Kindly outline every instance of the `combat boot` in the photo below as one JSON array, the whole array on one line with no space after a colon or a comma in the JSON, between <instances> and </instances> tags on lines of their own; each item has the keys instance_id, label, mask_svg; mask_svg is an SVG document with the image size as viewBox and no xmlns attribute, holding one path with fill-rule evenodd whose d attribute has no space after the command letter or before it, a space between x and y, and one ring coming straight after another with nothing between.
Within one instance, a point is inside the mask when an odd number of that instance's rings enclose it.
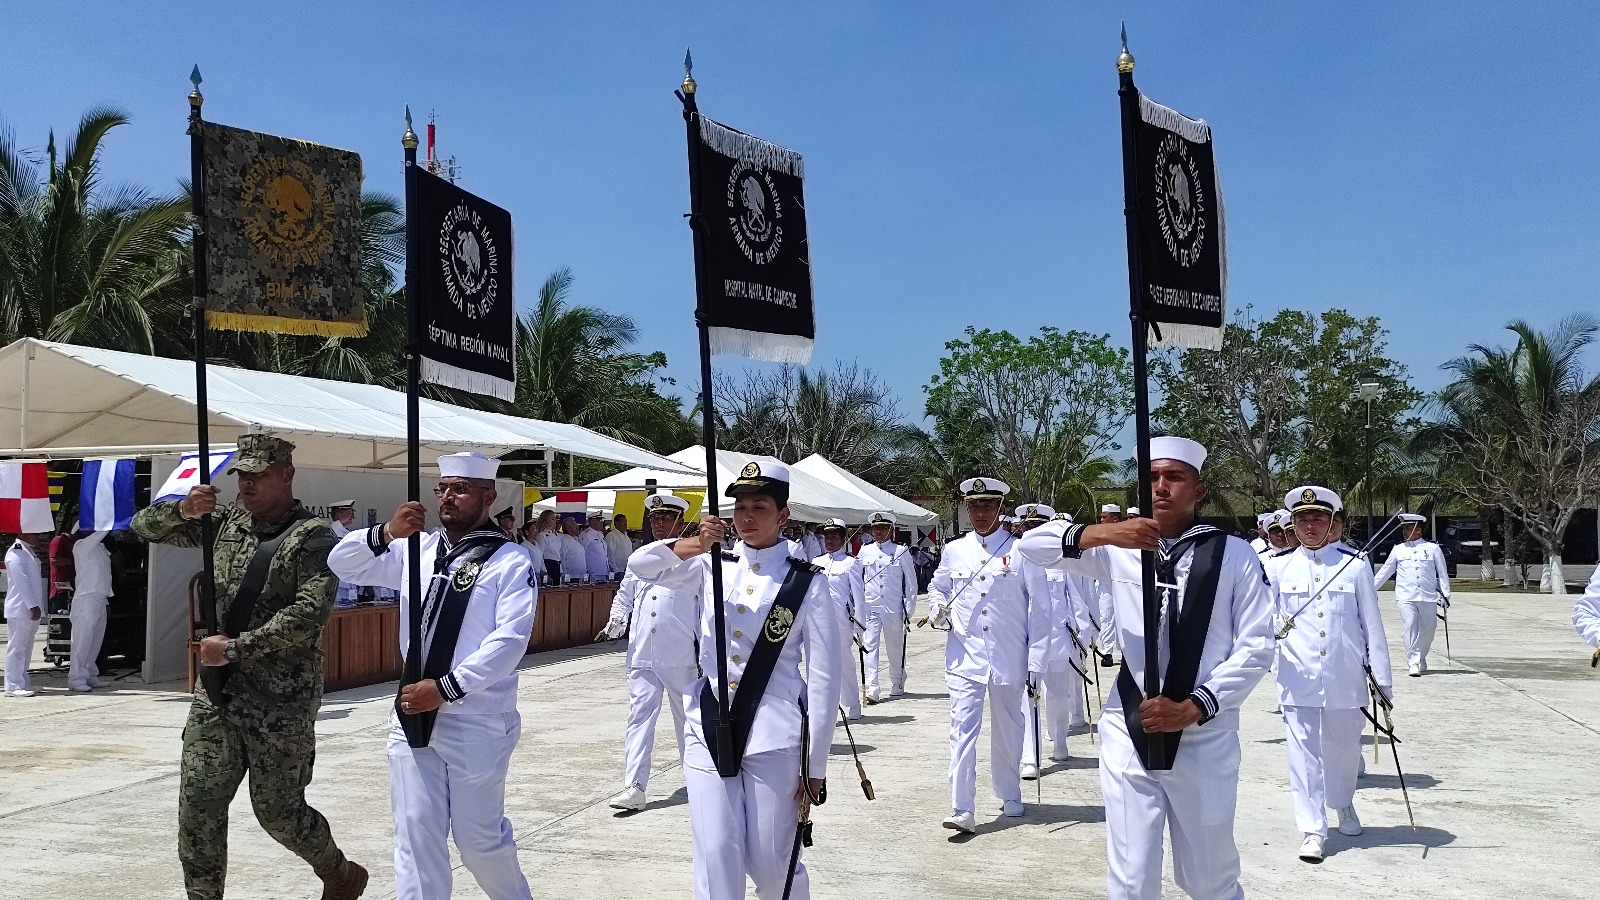
<instances>
[{"instance_id":1,"label":"combat boot","mask_svg":"<svg viewBox=\"0 0 1600 900\"><path fill-rule=\"evenodd\" d=\"M322 878L324 885L322 900L355 900L361 896L368 882L369 876L367 870L358 864L346 859L337 869Z\"/></svg>"}]
</instances>

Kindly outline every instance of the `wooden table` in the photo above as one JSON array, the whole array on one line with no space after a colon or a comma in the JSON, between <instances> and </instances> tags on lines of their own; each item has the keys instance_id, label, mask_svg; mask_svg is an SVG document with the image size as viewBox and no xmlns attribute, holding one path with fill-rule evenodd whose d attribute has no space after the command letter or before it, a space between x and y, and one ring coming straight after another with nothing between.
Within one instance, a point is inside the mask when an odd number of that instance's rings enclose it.
<instances>
[{"instance_id":1,"label":"wooden table","mask_svg":"<svg viewBox=\"0 0 1600 900\"><path fill-rule=\"evenodd\" d=\"M609 609L617 587L614 583L555 588L540 588L537 609L528 652L537 652L575 647L593 642L596 634L604 628L609 618Z\"/></svg>"}]
</instances>

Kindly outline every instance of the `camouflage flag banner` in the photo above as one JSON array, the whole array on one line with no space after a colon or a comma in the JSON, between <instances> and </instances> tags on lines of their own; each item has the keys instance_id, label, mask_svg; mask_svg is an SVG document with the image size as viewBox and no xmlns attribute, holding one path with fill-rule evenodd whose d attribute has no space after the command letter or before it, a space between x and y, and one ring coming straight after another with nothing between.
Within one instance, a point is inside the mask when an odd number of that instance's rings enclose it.
<instances>
[{"instance_id":1,"label":"camouflage flag banner","mask_svg":"<svg viewBox=\"0 0 1600 900\"><path fill-rule=\"evenodd\" d=\"M810 359L815 335L812 288L803 187L804 169L800 154L714 122L702 115L699 120L698 180L699 206L703 228L710 348L713 355L728 354L767 361L805 364Z\"/></svg>"},{"instance_id":2,"label":"camouflage flag banner","mask_svg":"<svg viewBox=\"0 0 1600 900\"><path fill-rule=\"evenodd\" d=\"M359 155L307 142L201 122L207 266L206 323L214 329L357 338L367 333L360 249L362 165Z\"/></svg>"},{"instance_id":3,"label":"camouflage flag banner","mask_svg":"<svg viewBox=\"0 0 1600 900\"><path fill-rule=\"evenodd\" d=\"M515 315L513 299L513 238L510 213L417 166L407 166L407 178L414 179L407 193L417 207L415 213L417 238L408 249L417 274L412 290L419 310L422 381L511 401L515 400Z\"/></svg>"},{"instance_id":4,"label":"camouflage flag banner","mask_svg":"<svg viewBox=\"0 0 1600 900\"><path fill-rule=\"evenodd\" d=\"M1226 264L1223 208L1209 125L1155 103L1141 93L1135 135L1142 289L1146 320L1157 324L1161 339L1151 333L1151 346L1181 346L1217 350L1221 347L1225 312Z\"/></svg>"}]
</instances>

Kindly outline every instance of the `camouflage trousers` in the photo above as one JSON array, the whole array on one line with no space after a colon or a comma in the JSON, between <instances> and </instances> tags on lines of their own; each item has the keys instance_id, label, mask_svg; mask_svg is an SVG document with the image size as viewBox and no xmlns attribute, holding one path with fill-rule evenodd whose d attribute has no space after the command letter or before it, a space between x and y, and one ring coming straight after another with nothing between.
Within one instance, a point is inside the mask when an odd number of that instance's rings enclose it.
<instances>
[{"instance_id":1,"label":"camouflage trousers","mask_svg":"<svg viewBox=\"0 0 1600 900\"><path fill-rule=\"evenodd\" d=\"M247 772L250 797L258 822L271 837L306 861L320 877L332 873L345 859L335 843L326 818L306 803L304 792L312 778L315 749L315 712L297 708L264 708L237 697L220 711L200 692L192 706L183 734L179 797L179 854L189 900L222 900L227 866L227 833L229 806Z\"/></svg>"}]
</instances>

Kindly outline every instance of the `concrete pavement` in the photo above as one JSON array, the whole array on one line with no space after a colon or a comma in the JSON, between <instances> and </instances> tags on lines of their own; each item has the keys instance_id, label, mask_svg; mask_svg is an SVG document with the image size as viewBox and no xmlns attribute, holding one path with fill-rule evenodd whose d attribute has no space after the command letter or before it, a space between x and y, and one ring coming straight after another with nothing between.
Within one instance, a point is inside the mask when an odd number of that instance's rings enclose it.
<instances>
[{"instance_id":1,"label":"concrete pavement","mask_svg":"<svg viewBox=\"0 0 1600 900\"><path fill-rule=\"evenodd\" d=\"M1242 722L1243 762L1237 829L1247 893L1254 897L1574 897L1586 895L1600 846L1587 814L1600 800L1594 761L1600 753L1600 676L1570 626L1571 597L1458 593L1450 620L1455 660L1445 659L1441 629L1429 677L1398 677L1396 723L1418 828L1408 828L1388 744L1361 782L1356 801L1367 832L1354 840L1333 834L1322 866L1300 863L1288 795L1283 728L1266 681L1247 701ZM817 897L1103 897L1104 825L1093 742L1087 732L1070 740L1074 760L1048 768L1039 804L1025 782L1026 817L999 821L987 787L987 740L981 742L979 835L958 837L938 826L947 809L948 707L942 680L943 637L919 629L909 644L910 695L875 706L853 727L878 799L864 800L840 728L830 775L830 801L816 812L816 846L807 856ZM179 685L141 686L132 679L89 695L66 693L63 669L35 674L40 697L0 702L0 897L50 900L102 895L128 900L183 897L175 847L177 757L188 698ZM660 725L649 810L618 816L604 802L618 787L626 696L618 646L527 656L519 694L524 730L508 791L508 808L535 897L685 897L691 894L687 809L667 716ZM328 695L320 717L317 777L308 791L348 854L373 870L367 897L392 898L392 832L383 749L393 684ZM264 835L242 792L231 811L229 897L316 898L321 887L307 867ZM1381 595L1397 672L1403 673L1392 593ZM455 897L482 897L468 873L458 869Z\"/></svg>"}]
</instances>

